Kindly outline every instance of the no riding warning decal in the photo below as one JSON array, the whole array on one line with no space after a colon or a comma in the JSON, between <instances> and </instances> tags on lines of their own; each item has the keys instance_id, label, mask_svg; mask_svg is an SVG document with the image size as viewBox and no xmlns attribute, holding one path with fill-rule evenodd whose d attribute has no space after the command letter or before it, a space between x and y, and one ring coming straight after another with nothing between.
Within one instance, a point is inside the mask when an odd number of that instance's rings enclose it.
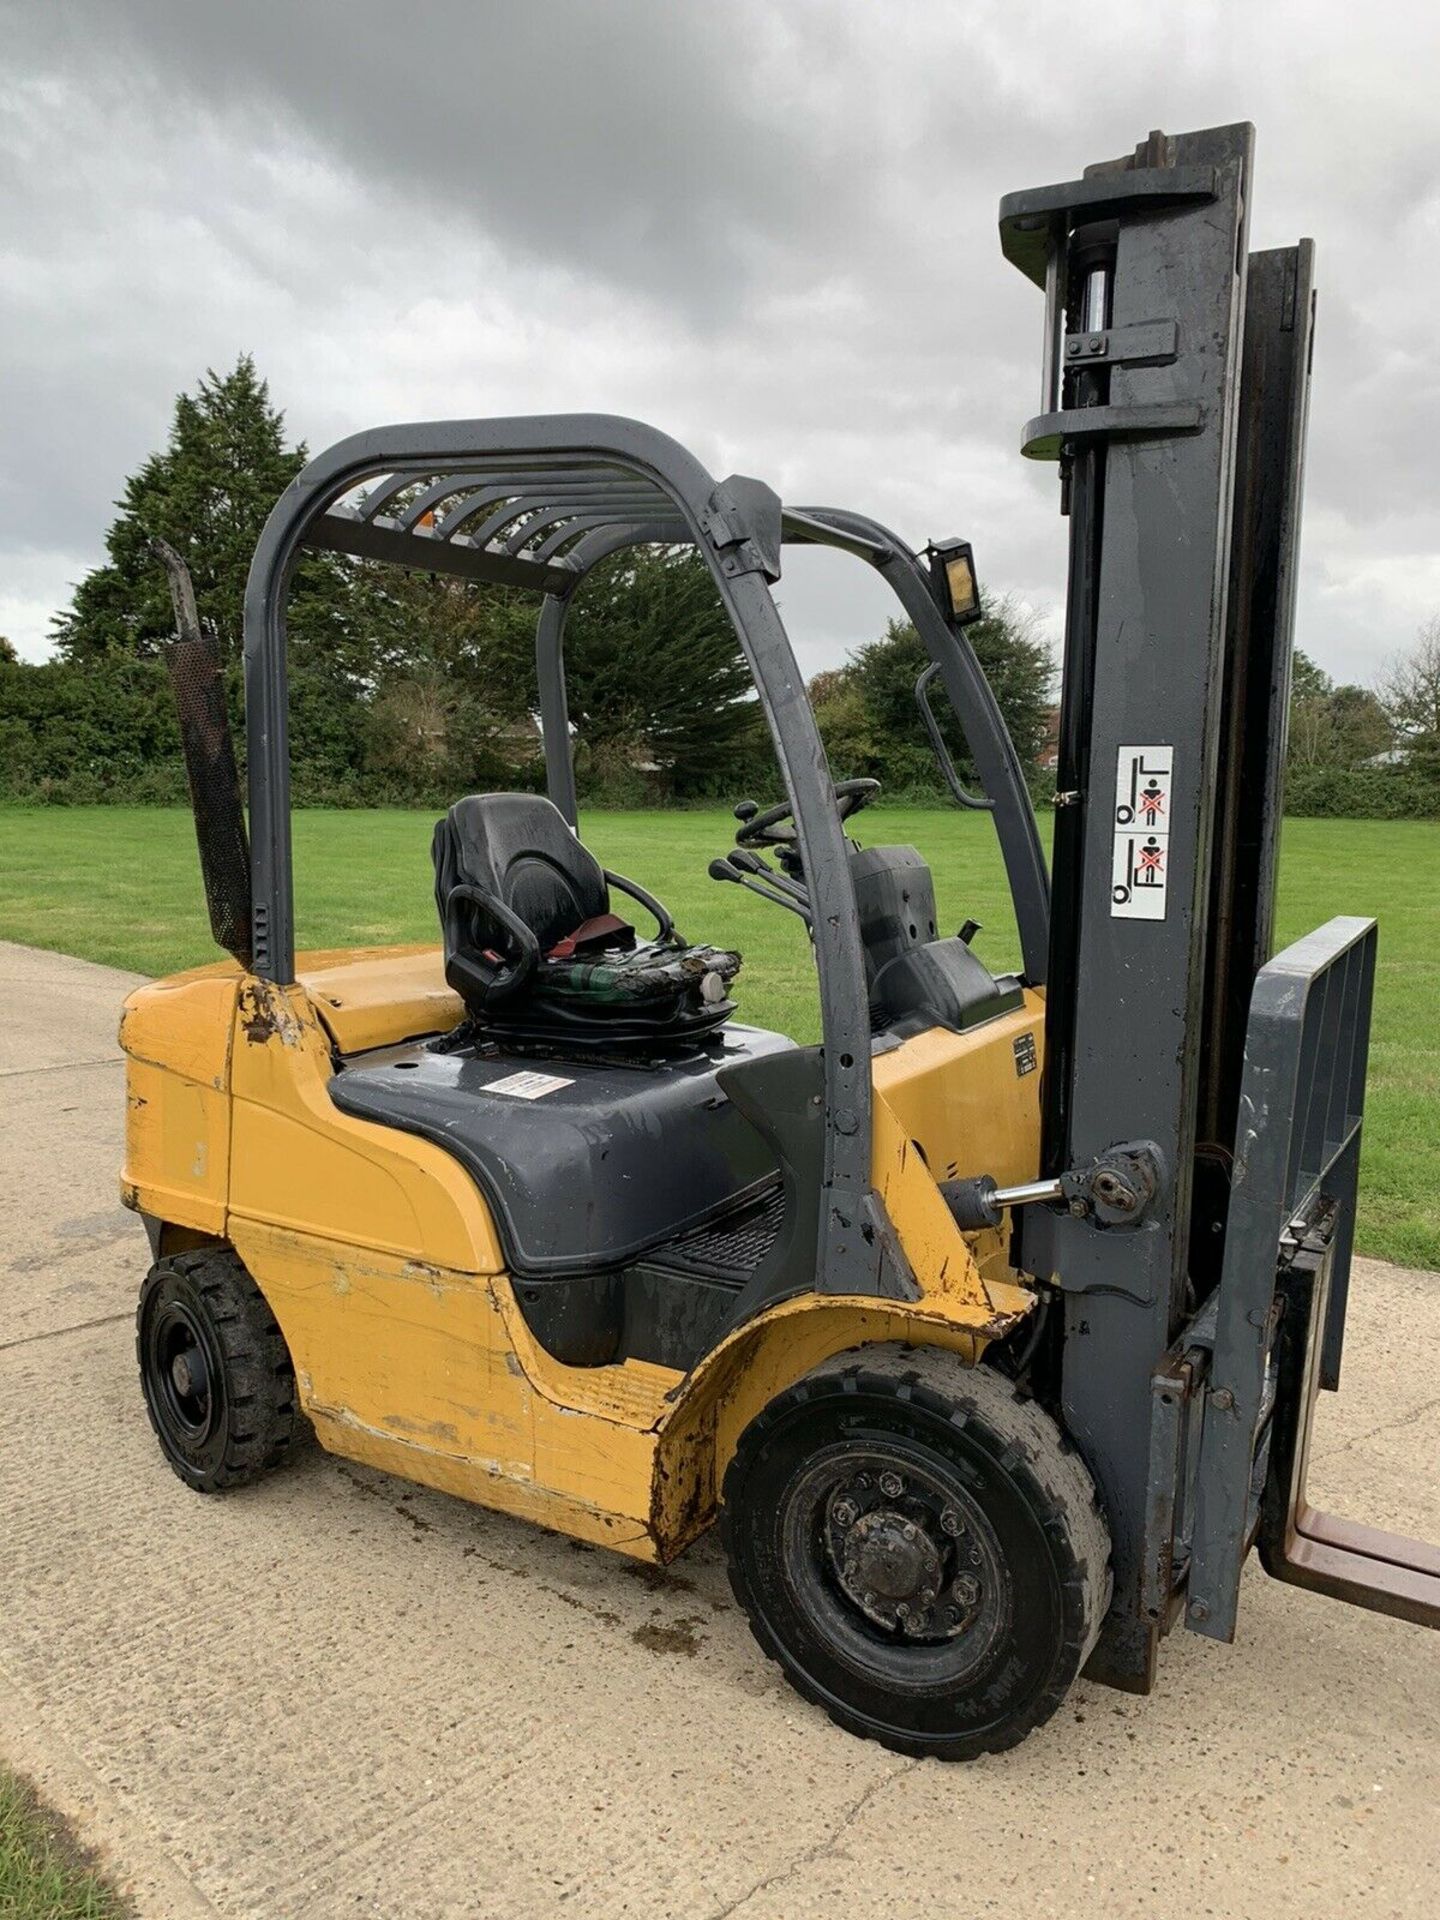
<instances>
[{"instance_id":1,"label":"no riding warning decal","mask_svg":"<svg viewBox=\"0 0 1440 1920\"><path fill-rule=\"evenodd\" d=\"M1170 746L1121 746L1118 751L1114 823L1111 916L1161 921L1166 917L1169 874L1169 836L1174 748Z\"/></svg>"}]
</instances>

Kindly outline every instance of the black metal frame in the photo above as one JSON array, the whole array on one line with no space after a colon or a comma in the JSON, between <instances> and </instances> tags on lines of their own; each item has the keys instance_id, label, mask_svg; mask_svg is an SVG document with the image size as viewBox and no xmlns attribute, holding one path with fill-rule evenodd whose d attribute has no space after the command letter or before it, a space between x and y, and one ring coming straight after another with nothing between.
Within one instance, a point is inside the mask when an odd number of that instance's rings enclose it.
<instances>
[{"instance_id":1,"label":"black metal frame","mask_svg":"<svg viewBox=\"0 0 1440 1920\"><path fill-rule=\"evenodd\" d=\"M1056 1275L1066 1295L1059 1396L1065 1422L1095 1471L1111 1519L1116 1595L1092 1668L1121 1685L1149 1686L1158 1632L1142 1605L1152 1371L1186 1320L1210 855L1225 662L1227 586L1253 130L1246 126L1151 140L1128 162L1001 202L1001 237L1007 256L1047 289L1046 413L1024 428L1023 449L1034 457L1063 456L1070 552L1047 1020L1043 1171L1052 1177L1094 1160L1118 1139L1153 1142L1164 1178L1141 1227L1114 1233L1068 1213L1024 1215L1020 1261L1031 1272ZM1121 750L1168 744L1175 758L1168 802L1168 908L1162 919L1117 918L1112 901L1112 854Z\"/></svg>"},{"instance_id":2,"label":"black metal frame","mask_svg":"<svg viewBox=\"0 0 1440 1920\"><path fill-rule=\"evenodd\" d=\"M1159 1637L1176 1620L1218 1638L1233 1634L1242 1563L1258 1536L1270 1572L1440 1626L1440 1561L1433 1551L1308 1513L1302 1467L1315 1385L1337 1385L1353 1222L1374 955L1374 923L1337 919L1270 962L1313 311L1313 245L1246 254L1254 130L1244 125L1147 140L1128 158L1001 203L1001 239L1008 258L1046 291L1044 413L1022 431L1025 454L1060 459L1070 551L1044 1091L1044 1170L1053 1185L1125 1140L1142 1143L1159 1178L1136 1224L1118 1227L1087 1206L1022 1215L1018 1264L1061 1288L1066 1309L1050 1382L1067 1427L1096 1476L1111 1524L1116 1589L1089 1676L1140 1692L1151 1686ZM1141 903L1136 894L1138 802L1124 776L1139 764L1156 774L1148 853L1168 883ZM1324 1284L1306 1293L1301 1266L1324 1243Z\"/></svg>"},{"instance_id":3,"label":"black metal frame","mask_svg":"<svg viewBox=\"0 0 1440 1920\"><path fill-rule=\"evenodd\" d=\"M824 1167L815 1274L826 1292L903 1292L870 1183L870 1032L859 923L826 758L797 664L772 595L784 541L829 545L867 561L887 578L916 626L956 708L990 798L1014 893L1027 972L1044 980L1049 888L1035 821L1013 746L964 632L943 618L917 555L873 521L829 509L787 511L768 486L740 475L718 483L684 448L652 427L614 416L579 415L429 423L383 429L348 438L310 462L278 502L260 536L245 601L246 698L252 847L251 924L254 971L281 984L294 978L294 944L285 612L289 576L304 545L541 592L537 661L550 796L574 825L575 794L563 671L564 619L575 587L608 554L640 543L693 544L706 558L751 670L793 812L812 903L823 1034Z\"/></svg>"}]
</instances>

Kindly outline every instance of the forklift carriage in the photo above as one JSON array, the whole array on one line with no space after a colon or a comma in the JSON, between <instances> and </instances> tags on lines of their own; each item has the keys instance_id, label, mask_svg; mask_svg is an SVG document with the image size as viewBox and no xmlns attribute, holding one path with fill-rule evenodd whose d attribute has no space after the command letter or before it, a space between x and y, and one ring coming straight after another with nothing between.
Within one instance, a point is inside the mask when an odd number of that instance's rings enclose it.
<instances>
[{"instance_id":1,"label":"forklift carriage","mask_svg":"<svg viewBox=\"0 0 1440 1920\"><path fill-rule=\"evenodd\" d=\"M734 1588L766 1653L840 1724L905 1751L960 1759L1012 1745L1053 1712L1078 1673L1143 1693L1173 1624L1229 1640L1250 1546L1271 1574L1432 1627L1440 1624L1440 1555L1311 1510L1303 1480L1316 1389L1339 1386L1375 951L1374 922L1340 918L1270 959L1311 327L1312 245L1247 255L1252 129L1151 137L1130 158L1001 203L1003 251L1046 295L1043 413L1024 430L1025 454L1059 461L1070 546L1053 892L1019 761L965 631L981 606L965 542L914 550L871 518L831 508L790 509L756 479L716 480L663 433L606 415L434 423L359 434L312 461L275 507L257 548L245 604L248 836L215 656L171 554L180 637L171 654L212 928L230 960L139 989L122 1018L129 1095L124 1200L145 1217L156 1262L142 1290L136 1342L147 1409L170 1465L197 1490L230 1488L279 1463L305 1415L328 1450L647 1559L668 1561L720 1515ZM285 633L287 579L303 546L537 592L536 657L548 795L471 795L436 827L440 946L297 955L290 842ZM598 562L643 543L692 547L705 558L750 667L785 786L780 806L737 805L737 846L709 869L804 919L815 949L823 1041L805 1048L734 1019L738 954L685 941L659 899L598 865L580 840L563 660L567 608ZM860 847L846 829L877 783L833 779L772 591L790 544L836 547L886 578L930 657L915 698L951 794L992 813L1014 902L1023 966L999 979L936 922L932 877L913 847ZM930 702L942 686L984 790L962 787ZM655 922L645 940L613 910L620 894Z\"/></svg>"}]
</instances>

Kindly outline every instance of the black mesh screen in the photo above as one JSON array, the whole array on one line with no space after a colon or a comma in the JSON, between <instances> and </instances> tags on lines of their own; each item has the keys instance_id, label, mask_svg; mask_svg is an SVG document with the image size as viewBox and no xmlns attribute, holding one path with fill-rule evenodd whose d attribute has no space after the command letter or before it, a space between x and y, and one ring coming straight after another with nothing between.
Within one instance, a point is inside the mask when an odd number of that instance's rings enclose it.
<instances>
[{"instance_id":1,"label":"black mesh screen","mask_svg":"<svg viewBox=\"0 0 1440 1920\"><path fill-rule=\"evenodd\" d=\"M223 678L217 653L207 638L181 639L166 649L166 661L176 702L211 928L216 943L248 967L251 961L251 883L250 856L238 774L228 719Z\"/></svg>"}]
</instances>

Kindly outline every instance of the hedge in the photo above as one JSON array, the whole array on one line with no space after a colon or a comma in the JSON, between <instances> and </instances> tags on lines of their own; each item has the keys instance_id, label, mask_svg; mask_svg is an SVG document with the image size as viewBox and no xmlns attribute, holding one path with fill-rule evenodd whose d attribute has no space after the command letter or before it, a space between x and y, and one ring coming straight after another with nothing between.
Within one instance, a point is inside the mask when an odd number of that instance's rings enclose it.
<instances>
[{"instance_id":1,"label":"hedge","mask_svg":"<svg viewBox=\"0 0 1440 1920\"><path fill-rule=\"evenodd\" d=\"M1286 776L1283 807L1287 815L1299 817L1393 819L1440 818L1440 780L1430 779L1418 770L1400 764L1375 767L1343 768L1292 768Z\"/></svg>"},{"instance_id":2,"label":"hedge","mask_svg":"<svg viewBox=\"0 0 1440 1920\"><path fill-rule=\"evenodd\" d=\"M187 796L173 703L165 668L157 661L126 658L82 669L0 661L0 800L64 805L184 803ZM294 798L299 805L445 807L455 792L420 790L405 771L382 771L366 763L367 708L349 689L309 672L292 676L291 729ZM1389 765L1350 769L1292 768L1286 779L1285 812L1294 816L1388 819L1440 818L1440 780L1415 767ZM578 770L582 794L592 804L628 806L671 805L660 782L636 767L587 769L583 755ZM919 747L896 757L884 798L894 803L947 804L932 761ZM695 794L692 804L713 804L748 795L767 800L777 791L773 762L763 749L743 755L713 794ZM531 790L543 787L544 765L528 754L508 763L467 769L470 780ZM239 674L232 668L230 694L238 747L243 755ZM1037 806L1053 799L1053 779L1033 769L1030 785Z\"/></svg>"}]
</instances>

